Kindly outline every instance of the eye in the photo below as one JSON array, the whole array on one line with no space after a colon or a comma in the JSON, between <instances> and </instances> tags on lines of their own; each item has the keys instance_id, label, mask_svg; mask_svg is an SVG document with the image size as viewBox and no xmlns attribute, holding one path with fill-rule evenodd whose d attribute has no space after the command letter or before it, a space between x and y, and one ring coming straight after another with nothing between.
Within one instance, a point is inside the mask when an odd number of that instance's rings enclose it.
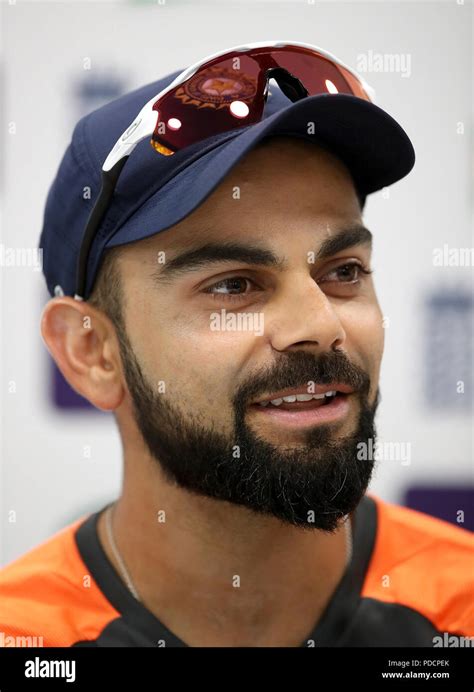
<instances>
[{"instance_id":1,"label":"eye","mask_svg":"<svg viewBox=\"0 0 474 692\"><path fill-rule=\"evenodd\" d=\"M245 288L250 284L255 285L251 279L241 276L223 278L218 282L206 288L202 292L210 295L214 298L221 300L236 301L242 300L248 296L248 292L245 292ZM227 292L228 289L231 292Z\"/></svg>"},{"instance_id":2,"label":"eye","mask_svg":"<svg viewBox=\"0 0 474 692\"><path fill-rule=\"evenodd\" d=\"M372 273L372 271L365 267L359 262L349 262L334 268L320 279L318 283L332 283L357 284L360 282L361 274L368 275Z\"/></svg>"}]
</instances>

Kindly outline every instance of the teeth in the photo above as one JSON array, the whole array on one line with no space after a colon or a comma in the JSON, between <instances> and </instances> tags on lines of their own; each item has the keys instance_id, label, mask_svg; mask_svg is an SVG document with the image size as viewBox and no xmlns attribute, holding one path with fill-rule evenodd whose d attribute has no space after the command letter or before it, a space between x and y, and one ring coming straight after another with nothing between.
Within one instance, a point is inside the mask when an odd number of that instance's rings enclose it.
<instances>
[{"instance_id":1,"label":"teeth","mask_svg":"<svg viewBox=\"0 0 474 692\"><path fill-rule=\"evenodd\" d=\"M313 399L321 400L327 397L333 397L338 393L335 391L330 391L323 394L307 394L289 395L282 398L278 398L270 401L259 402L259 405L265 407L270 403L275 406L280 406L284 401L288 403L293 403L297 401L307 402Z\"/></svg>"}]
</instances>

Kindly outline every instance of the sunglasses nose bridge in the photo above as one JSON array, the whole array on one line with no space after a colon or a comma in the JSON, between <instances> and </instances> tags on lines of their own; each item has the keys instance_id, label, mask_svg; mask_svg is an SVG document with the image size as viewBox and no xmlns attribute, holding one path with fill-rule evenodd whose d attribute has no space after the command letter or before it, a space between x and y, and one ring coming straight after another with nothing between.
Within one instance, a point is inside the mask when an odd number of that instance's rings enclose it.
<instances>
[{"instance_id":1,"label":"sunglasses nose bridge","mask_svg":"<svg viewBox=\"0 0 474 692\"><path fill-rule=\"evenodd\" d=\"M270 67L265 72L266 85L265 88L265 98L268 91L268 87L270 79L274 79L283 93L292 101L296 101L308 96L308 92L300 80L286 69L281 67Z\"/></svg>"}]
</instances>

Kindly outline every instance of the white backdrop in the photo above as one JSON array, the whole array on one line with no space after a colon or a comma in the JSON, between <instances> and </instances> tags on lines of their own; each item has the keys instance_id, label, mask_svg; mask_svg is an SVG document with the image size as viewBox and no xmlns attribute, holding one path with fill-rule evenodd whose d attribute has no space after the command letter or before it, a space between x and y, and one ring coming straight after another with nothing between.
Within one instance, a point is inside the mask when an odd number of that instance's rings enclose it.
<instances>
[{"instance_id":1,"label":"white backdrop","mask_svg":"<svg viewBox=\"0 0 474 692\"><path fill-rule=\"evenodd\" d=\"M380 439L411 443L411 464L381 461L371 489L385 499L401 502L405 488L418 482L472 484L472 421L467 406L443 406L426 398L426 364L435 347L426 328L426 297L437 291L471 292L473 267L434 267L434 248L472 246L472 3L452 2L205 2L28 2L3 0L1 5L2 39L2 171L1 176L2 246L32 248L37 247L46 195L77 119L103 102L226 47L253 41L288 39L320 45L356 68L376 54L398 56L401 68L367 72L364 76L377 91L377 103L401 123L414 143L417 161L411 174L388 190L369 196L364 217L375 238L374 275L381 305L387 319L386 346L382 372L378 430ZM1 428L0 563L4 565L86 511L93 510L119 492L121 477L121 448L112 417L98 412L59 412L50 400L50 363L38 329L46 292L42 274L30 267L0 265L1 293ZM472 357L472 311L457 343L450 343L456 334L443 333L449 388L456 377L456 349ZM444 397L444 384L435 396Z\"/></svg>"}]
</instances>

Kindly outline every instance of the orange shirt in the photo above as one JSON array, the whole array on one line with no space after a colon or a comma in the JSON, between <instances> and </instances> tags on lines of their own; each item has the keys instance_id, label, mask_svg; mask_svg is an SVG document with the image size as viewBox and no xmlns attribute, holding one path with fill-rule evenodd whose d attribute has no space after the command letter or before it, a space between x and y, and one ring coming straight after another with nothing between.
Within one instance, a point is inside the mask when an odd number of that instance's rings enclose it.
<instances>
[{"instance_id":1,"label":"orange shirt","mask_svg":"<svg viewBox=\"0 0 474 692\"><path fill-rule=\"evenodd\" d=\"M463 646L462 638L474 637L474 537L470 532L424 514L382 501L366 494L354 513L352 561L321 618L300 646L448 646L447 637L459 638L459 646ZM185 642L172 633L142 604L134 598L109 561L97 536L96 524L101 511L80 518L0 571L0 647L21 646L69 647L74 646L186 646Z\"/></svg>"}]
</instances>

